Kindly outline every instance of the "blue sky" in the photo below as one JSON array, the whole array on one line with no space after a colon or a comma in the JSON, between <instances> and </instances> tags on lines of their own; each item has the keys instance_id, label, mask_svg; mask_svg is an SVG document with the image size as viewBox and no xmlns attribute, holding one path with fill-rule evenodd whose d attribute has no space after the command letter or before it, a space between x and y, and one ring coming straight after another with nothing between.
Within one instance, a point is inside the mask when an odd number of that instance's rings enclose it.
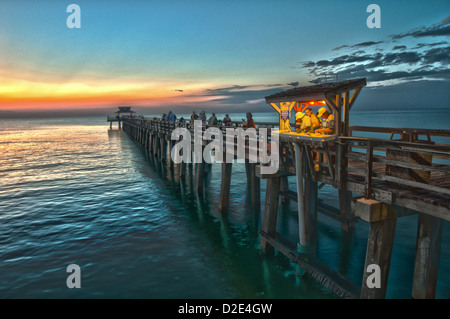
<instances>
[{"instance_id":1,"label":"blue sky","mask_svg":"<svg viewBox=\"0 0 450 319\"><path fill-rule=\"evenodd\" d=\"M0 110L99 108L126 103L151 110L169 106L190 109L198 104L201 108L262 109L267 107L262 100L267 95L299 85L309 85L326 73L338 74L339 79L367 77L369 85L360 96L356 105L362 107L421 107L425 102L437 107L449 107L449 67L450 1L252 1L113 1L17 1L3 0L0 4L0 88ZM81 29L70 29L66 27L67 7L71 2L81 7ZM381 9L381 29L371 29L366 26L367 5L377 3Z\"/></svg>"}]
</instances>

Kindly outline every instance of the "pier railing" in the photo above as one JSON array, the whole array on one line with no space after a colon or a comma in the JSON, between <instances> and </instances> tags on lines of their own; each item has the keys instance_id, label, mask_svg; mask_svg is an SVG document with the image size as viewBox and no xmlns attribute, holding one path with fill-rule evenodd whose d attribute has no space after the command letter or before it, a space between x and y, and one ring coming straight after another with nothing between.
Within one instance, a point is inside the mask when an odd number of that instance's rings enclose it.
<instances>
[{"instance_id":1,"label":"pier railing","mask_svg":"<svg viewBox=\"0 0 450 319\"><path fill-rule=\"evenodd\" d=\"M337 188L350 190L368 199L373 198L390 204L395 202L395 194L407 197L424 195L429 197L433 204L443 203L450 200L450 144L432 142L432 137L439 136L445 143L450 136L450 130L407 129L360 127L351 127L353 132L387 133L387 139L369 137L345 136L338 136L335 140L316 146L307 143L303 144L307 160L305 166L312 175L313 180L332 185ZM295 153L291 142L282 141L280 147L282 169L290 175L295 175ZM396 134L400 135L400 140L394 140ZM420 209L411 204L409 208L414 209ZM439 217L450 220L449 215Z\"/></svg>"},{"instance_id":2,"label":"pier railing","mask_svg":"<svg viewBox=\"0 0 450 319\"><path fill-rule=\"evenodd\" d=\"M138 118L134 118L124 117L122 122L148 129L154 134L158 134L166 136L169 140L173 131L178 128L184 128L190 131L192 142L194 141L195 124L190 119L182 122L176 121L166 121L158 119ZM270 153L271 132L278 126L278 123L270 123L265 122L261 123L255 123L256 129L256 140L264 140L268 148L268 152ZM201 131L202 129L202 135L207 129L220 130L224 137L227 129L243 128L243 121L235 121L228 124L230 125L216 124L218 125L206 124L202 124ZM262 136L260 134L260 129L264 127L266 135ZM227 142L224 138L223 143L223 149L226 150ZM250 143L245 145L245 150L248 154ZM237 136L234 142L233 148L235 151L237 140ZM210 141L202 140L202 144L206 145ZM251 141L250 136L248 141Z\"/></svg>"}]
</instances>

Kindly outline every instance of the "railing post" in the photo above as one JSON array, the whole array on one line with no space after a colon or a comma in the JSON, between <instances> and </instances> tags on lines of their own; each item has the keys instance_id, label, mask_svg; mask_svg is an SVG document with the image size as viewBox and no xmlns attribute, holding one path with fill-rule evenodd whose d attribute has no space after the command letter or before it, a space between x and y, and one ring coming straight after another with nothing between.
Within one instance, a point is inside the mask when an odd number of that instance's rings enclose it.
<instances>
[{"instance_id":1,"label":"railing post","mask_svg":"<svg viewBox=\"0 0 450 319\"><path fill-rule=\"evenodd\" d=\"M367 144L366 162L365 173L366 173L365 180L365 197L369 199L371 199L372 193L372 179L373 159L373 143L371 139L368 139Z\"/></svg>"}]
</instances>

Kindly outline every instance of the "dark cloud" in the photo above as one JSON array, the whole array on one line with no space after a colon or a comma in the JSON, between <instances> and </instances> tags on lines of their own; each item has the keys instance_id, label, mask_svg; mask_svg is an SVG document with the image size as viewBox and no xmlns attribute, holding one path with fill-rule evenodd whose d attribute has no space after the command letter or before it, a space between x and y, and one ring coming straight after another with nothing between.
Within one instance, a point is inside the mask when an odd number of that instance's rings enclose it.
<instances>
[{"instance_id":1,"label":"dark cloud","mask_svg":"<svg viewBox=\"0 0 450 319\"><path fill-rule=\"evenodd\" d=\"M267 96L272 94L277 93L281 90L285 90L289 88L292 84L285 85L281 85L269 84L270 85L258 86L247 86L235 85L227 87L211 89L207 89L200 95L206 96L218 97L213 100L222 105L238 105L242 106L247 104L248 101L259 100Z\"/></svg>"},{"instance_id":2,"label":"dark cloud","mask_svg":"<svg viewBox=\"0 0 450 319\"><path fill-rule=\"evenodd\" d=\"M361 77L366 77L370 81L379 81L399 79L415 80L424 78L445 79L450 80L450 68L446 67L450 64L450 47L437 47L424 52L412 51L407 51L358 55L344 55L328 60L320 60L316 62L308 61L308 73L316 78L311 81L313 83L319 83L324 80L330 74L338 75L340 80ZM436 67L435 63L439 63L440 67Z\"/></svg>"},{"instance_id":3,"label":"dark cloud","mask_svg":"<svg viewBox=\"0 0 450 319\"><path fill-rule=\"evenodd\" d=\"M438 23L428 27L425 26L418 28L406 33L400 34L391 35L391 39L396 40L401 39L405 37L411 37L418 38L425 37L446 36L450 36L450 16L448 16L442 20Z\"/></svg>"},{"instance_id":4,"label":"dark cloud","mask_svg":"<svg viewBox=\"0 0 450 319\"><path fill-rule=\"evenodd\" d=\"M302 66L303 68L307 68L314 67L315 66L315 62L309 61L305 62L302 62Z\"/></svg>"},{"instance_id":5,"label":"dark cloud","mask_svg":"<svg viewBox=\"0 0 450 319\"><path fill-rule=\"evenodd\" d=\"M441 42L433 43L421 43L417 44L417 46L413 48L416 49L417 49L425 47L432 47L442 45L447 45L448 43L449 42L442 41Z\"/></svg>"},{"instance_id":6,"label":"dark cloud","mask_svg":"<svg viewBox=\"0 0 450 319\"><path fill-rule=\"evenodd\" d=\"M297 81L293 82L287 83L287 85L294 86L295 87L299 85L299 83L300 82Z\"/></svg>"},{"instance_id":7,"label":"dark cloud","mask_svg":"<svg viewBox=\"0 0 450 319\"><path fill-rule=\"evenodd\" d=\"M184 92L184 90L180 89L176 89L173 91L180 92Z\"/></svg>"},{"instance_id":8,"label":"dark cloud","mask_svg":"<svg viewBox=\"0 0 450 319\"><path fill-rule=\"evenodd\" d=\"M443 65L449 65L450 63L450 47L444 47L442 48L436 48L428 50L424 55L424 62L427 63L434 63L438 62L442 64Z\"/></svg>"},{"instance_id":9,"label":"dark cloud","mask_svg":"<svg viewBox=\"0 0 450 319\"><path fill-rule=\"evenodd\" d=\"M413 64L418 63L421 59L421 55L416 52L411 51L407 52L393 53L388 53L384 55L383 59L383 63L384 65L388 65L409 64Z\"/></svg>"},{"instance_id":10,"label":"dark cloud","mask_svg":"<svg viewBox=\"0 0 450 319\"><path fill-rule=\"evenodd\" d=\"M358 55L352 54L354 55L343 55L333 59L329 60L320 60L316 62L314 66L318 67L322 67L329 66L347 64L345 63L363 62L374 59L381 56L381 54L373 56L374 55Z\"/></svg>"},{"instance_id":11,"label":"dark cloud","mask_svg":"<svg viewBox=\"0 0 450 319\"><path fill-rule=\"evenodd\" d=\"M334 48L333 51L336 51L345 48L355 49L360 48L364 48L376 45L384 42L382 41L377 41L379 42L371 41L366 41L368 42L364 42L349 46L350 45L344 45Z\"/></svg>"},{"instance_id":12,"label":"dark cloud","mask_svg":"<svg viewBox=\"0 0 450 319\"><path fill-rule=\"evenodd\" d=\"M422 42L410 49L402 43L396 44L391 50L385 51L376 45L383 43L389 43L389 41L369 41L351 45L342 45L332 49L336 51L345 48L350 49L350 53L327 59L302 62L302 66L313 77L312 83L320 83L327 80L328 75L333 74L338 76L340 80L358 77L365 77L370 81L401 80L396 82L415 80L429 80L450 81L450 48L447 41L437 41L430 43ZM418 28L404 34L390 35L391 39L397 42L406 37L422 38L443 35L450 35L450 15L438 23L425 27Z\"/></svg>"},{"instance_id":13,"label":"dark cloud","mask_svg":"<svg viewBox=\"0 0 450 319\"><path fill-rule=\"evenodd\" d=\"M331 50L335 51L345 48L350 47L347 45L344 45L337 47Z\"/></svg>"},{"instance_id":14,"label":"dark cloud","mask_svg":"<svg viewBox=\"0 0 450 319\"><path fill-rule=\"evenodd\" d=\"M440 21L439 24L442 25L446 25L450 24L450 16L447 16L447 17Z\"/></svg>"}]
</instances>

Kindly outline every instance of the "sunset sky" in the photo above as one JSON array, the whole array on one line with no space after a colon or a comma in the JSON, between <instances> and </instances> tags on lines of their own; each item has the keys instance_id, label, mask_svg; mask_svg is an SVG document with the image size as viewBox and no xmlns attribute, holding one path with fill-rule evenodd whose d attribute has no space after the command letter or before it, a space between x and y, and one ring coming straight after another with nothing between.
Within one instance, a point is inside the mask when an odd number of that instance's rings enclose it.
<instances>
[{"instance_id":1,"label":"sunset sky","mask_svg":"<svg viewBox=\"0 0 450 319\"><path fill-rule=\"evenodd\" d=\"M192 108L234 111L270 109L263 99L268 95L300 85L307 85L326 74L337 74L340 80L367 76L368 86L360 95L357 105L364 108L450 107L450 0L412 1L293 1L243 0L138 1L48 0L38 1L0 0L0 111L28 111L114 108L118 105L131 105L149 112L168 106L189 113ZM381 9L381 29L371 29L366 26L367 5L377 3ZM69 29L66 24L67 8L73 2L81 7L81 29Z\"/></svg>"}]
</instances>

